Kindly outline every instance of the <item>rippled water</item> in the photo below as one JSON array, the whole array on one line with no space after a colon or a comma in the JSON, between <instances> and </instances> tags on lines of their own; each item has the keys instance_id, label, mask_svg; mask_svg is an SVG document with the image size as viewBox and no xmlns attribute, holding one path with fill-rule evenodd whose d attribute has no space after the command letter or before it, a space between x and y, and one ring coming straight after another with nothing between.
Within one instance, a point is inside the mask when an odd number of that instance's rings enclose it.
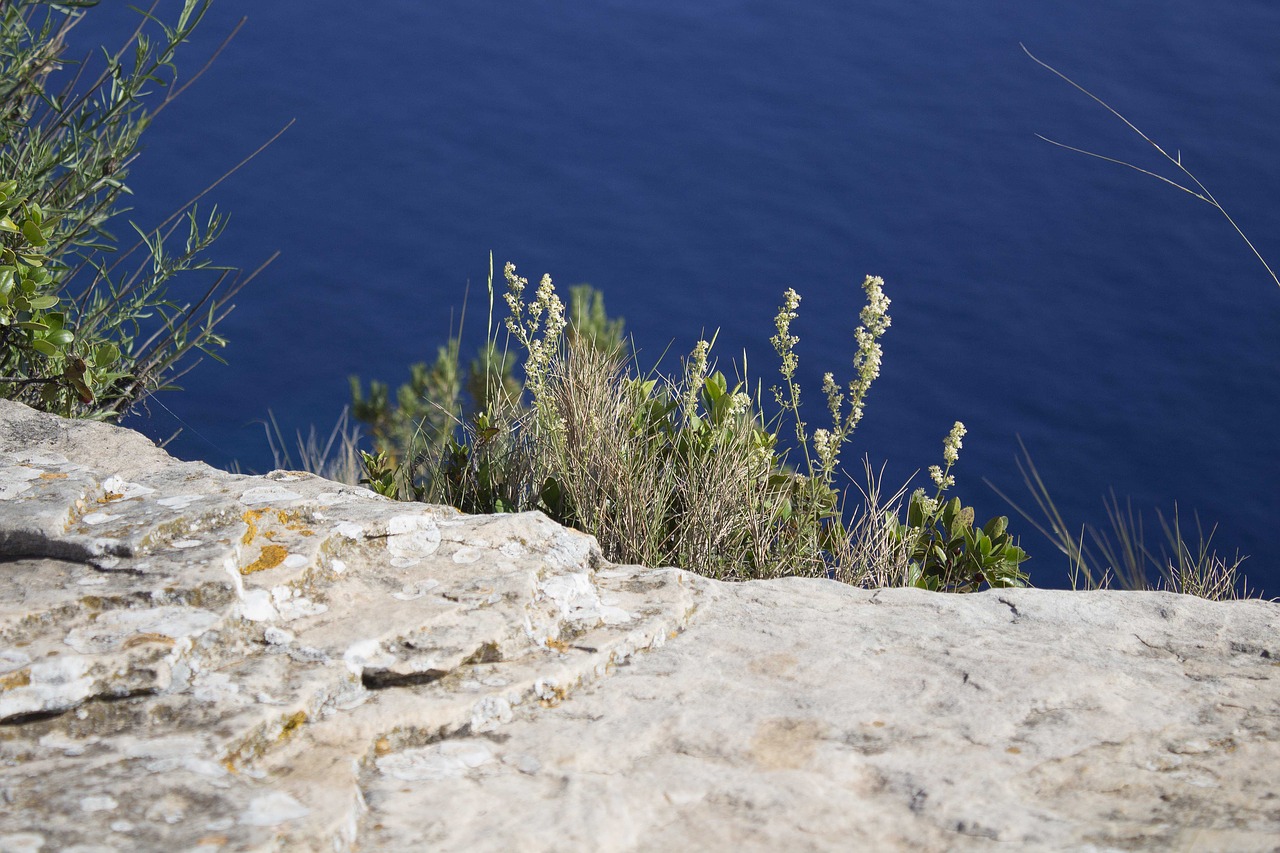
<instances>
[{"instance_id":1,"label":"rippled water","mask_svg":"<svg viewBox=\"0 0 1280 853\"><path fill-rule=\"evenodd\" d=\"M489 250L529 275L597 284L647 355L683 350L717 327L723 363L747 354L751 374L772 381L771 321L785 287L801 291L801 373L815 403L822 372L848 373L863 274L882 274L894 303L883 374L846 462L888 460L891 480L934 462L953 419L969 425L958 490L983 513L1009 512L981 479L1018 491L1017 435L1025 441L1069 518L1099 520L1106 490L1220 523L1218 543L1250 554L1249 576L1272 593L1280 593L1276 429L1280 416L1280 290L1215 210L1155 180L1039 142L1036 132L1167 172L1154 153L1112 117L1026 58L1019 41L1104 97L1193 168L1273 262L1280 262L1280 176L1273 164L1280 133L1280 6L1269 0L1041 3L842 0L551 3L480 0L305 4L218 0L184 67L190 68L245 13L250 21L204 79L159 118L133 176L139 221L156 221L294 118L298 122L274 146L211 195L234 216L218 256L247 267L280 249L284 253L226 323L230 366L203 365L136 426L158 437L188 425L173 447L181 455L264 470L272 463L258 423L271 409L284 426L329 425L346 401L348 373L399 381L411 361L430 358L447 334L466 285L483 290ZM1033 580L1058 585L1065 575L1048 548L1027 530ZM123 9L96 10L77 32L78 46L115 32Z\"/></svg>"}]
</instances>

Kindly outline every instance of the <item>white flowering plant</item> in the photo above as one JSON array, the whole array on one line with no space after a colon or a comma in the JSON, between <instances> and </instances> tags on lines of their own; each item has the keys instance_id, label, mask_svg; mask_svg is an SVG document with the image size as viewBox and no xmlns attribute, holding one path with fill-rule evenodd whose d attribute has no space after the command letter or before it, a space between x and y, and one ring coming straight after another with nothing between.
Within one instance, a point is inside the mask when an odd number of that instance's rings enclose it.
<instances>
[{"instance_id":1,"label":"white flowering plant","mask_svg":"<svg viewBox=\"0 0 1280 853\"><path fill-rule=\"evenodd\" d=\"M784 385L772 391L780 410L768 417L744 377L732 381L713 361L714 337L697 341L675 377L637 371L634 353L621 339L621 321L608 318L598 293L575 291L567 309L546 275L535 291L510 263L504 268L506 321L490 325L487 362L473 362L469 379L457 368L458 340L442 348L435 368L418 365L396 411L388 407L386 386L375 386L355 416L371 426L377 452L364 456L368 485L385 495L447 503L469 512L543 511L558 522L595 535L608 560L654 566L675 565L724 580L791 575L830 577L857 584L913 584L931 589L969 591L979 584L1012 585L1020 579L1002 524L963 533L959 521L973 517L956 503L941 505L940 495L950 484L963 430L959 424L944 446L945 470L934 467L940 498L913 497L905 525L896 522L904 491L882 504L869 494L861 513L846 519L843 495L836 487L840 453L863 417L867 393L881 370L881 338L891 323L881 278L866 276L852 380L842 385L828 372L822 382L830 424L810 432L802 417L795 322L801 296L789 289L776 317L773 341ZM785 420L792 419L796 443L785 448L778 435ZM930 538L939 523L963 545L952 558L948 536ZM491 331L497 326L522 357L510 358ZM982 566L957 583L957 561L967 568L974 558ZM377 447L376 439L391 433L401 437L389 447Z\"/></svg>"},{"instance_id":2,"label":"white flowering plant","mask_svg":"<svg viewBox=\"0 0 1280 853\"><path fill-rule=\"evenodd\" d=\"M918 488L909 499L905 522L898 521L895 513L886 519L886 527L892 539L908 560L905 584L935 591L975 592L985 584L993 588L1026 586L1029 577L1018 568L1029 558L1008 531L1008 517L995 516L981 527L976 526L974 508L964 506L957 496L944 501L944 494L956 482L950 471L958 459L966 429L958 420L944 441L943 456L946 468L931 465L929 472L937 490L933 496Z\"/></svg>"}]
</instances>

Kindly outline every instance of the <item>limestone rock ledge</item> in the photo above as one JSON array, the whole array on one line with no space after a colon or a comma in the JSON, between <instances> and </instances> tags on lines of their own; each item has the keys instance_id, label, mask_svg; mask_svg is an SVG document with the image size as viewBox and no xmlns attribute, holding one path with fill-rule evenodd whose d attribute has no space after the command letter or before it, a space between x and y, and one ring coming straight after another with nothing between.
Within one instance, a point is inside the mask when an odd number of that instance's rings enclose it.
<instances>
[{"instance_id":1,"label":"limestone rock ledge","mask_svg":"<svg viewBox=\"0 0 1280 853\"><path fill-rule=\"evenodd\" d=\"M536 515L466 516L445 508L395 502L298 472L243 477L172 459L140 435L113 426L61 420L0 400L0 850L766 850L1133 849L1274 850L1280 829L1280 604L1259 601L1216 603L1164 593L997 591L961 597L906 590L865 591L814 579L723 585L677 570L608 565L592 540Z\"/></svg>"}]
</instances>

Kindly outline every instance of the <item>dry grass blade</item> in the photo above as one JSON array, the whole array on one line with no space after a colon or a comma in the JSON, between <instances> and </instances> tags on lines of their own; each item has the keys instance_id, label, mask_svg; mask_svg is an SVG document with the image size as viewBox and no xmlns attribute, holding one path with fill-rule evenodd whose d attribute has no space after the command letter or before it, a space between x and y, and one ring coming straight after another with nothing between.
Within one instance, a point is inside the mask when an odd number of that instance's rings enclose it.
<instances>
[{"instance_id":1,"label":"dry grass blade","mask_svg":"<svg viewBox=\"0 0 1280 853\"><path fill-rule=\"evenodd\" d=\"M1232 217L1205 186L1183 165L1180 152L1176 155L1171 155L1118 111L1092 92L1054 67L1035 56L1025 45L1020 45L1028 57L1097 103L1122 122L1183 174L1195 189L1121 159L1109 157L1081 148L1065 144L1038 134L1038 138L1056 146L1097 159L1123 166L1166 183L1209 204L1220 212L1262 265L1276 284L1280 287L1280 278Z\"/></svg>"}]
</instances>

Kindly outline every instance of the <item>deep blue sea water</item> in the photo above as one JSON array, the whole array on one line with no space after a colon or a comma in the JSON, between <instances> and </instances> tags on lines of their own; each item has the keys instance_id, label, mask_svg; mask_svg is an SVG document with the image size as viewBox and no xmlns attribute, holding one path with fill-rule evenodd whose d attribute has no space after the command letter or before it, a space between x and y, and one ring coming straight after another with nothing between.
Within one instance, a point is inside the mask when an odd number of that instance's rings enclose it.
<instances>
[{"instance_id":1,"label":"deep blue sea water","mask_svg":"<svg viewBox=\"0 0 1280 853\"><path fill-rule=\"evenodd\" d=\"M956 491L983 514L1010 512L982 478L1023 497L1015 460L1021 435L1068 519L1099 521L1107 491L1219 524L1216 545L1252 555L1245 567L1253 584L1280 594L1280 290L1216 210L1151 178L1046 145L1036 132L1173 175L1147 145L1089 100L1030 61L1019 42L1105 98L1185 162L1220 199L1273 265L1280 264L1280 5L1271 0L1079 0L1071 3L803 0L598 0L580 3L461 0L289 3L218 0L181 66L193 70L243 15L249 21L207 75L158 118L132 176L137 221L154 224L293 119L297 123L274 145L209 196L234 216L216 256L249 268L277 249L283 256L241 298L226 326L228 367L206 362L133 426L159 438L187 426L170 448L179 456L266 471L272 464L260 423L271 409L283 427L329 426L347 401L348 373L400 382L410 361L431 359L456 319L465 286L482 294L490 251L528 276L596 284L646 355L683 350L718 327L722 366L746 353L751 374L771 383L773 318L785 287L801 291L801 377L816 405L823 371L848 377L864 273L883 275L893 305L883 373L845 463L856 470L864 452L896 482L939 459L942 439L956 418L968 424ZM132 14L116 4L91 12L74 37L76 51L116 37ZM1062 586L1063 563L1023 524L1035 583ZM469 322L483 326L482 299L474 299Z\"/></svg>"}]
</instances>

